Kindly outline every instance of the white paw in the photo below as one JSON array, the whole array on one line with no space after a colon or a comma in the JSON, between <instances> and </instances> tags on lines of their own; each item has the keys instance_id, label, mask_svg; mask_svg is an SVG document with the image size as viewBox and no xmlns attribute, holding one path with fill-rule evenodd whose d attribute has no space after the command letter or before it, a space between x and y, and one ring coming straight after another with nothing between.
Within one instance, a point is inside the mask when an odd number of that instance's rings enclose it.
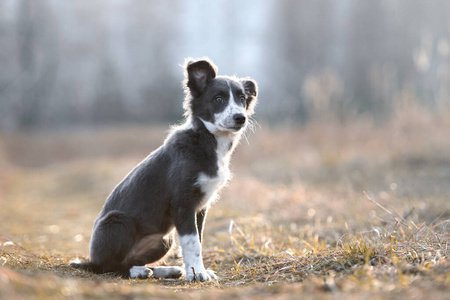
<instances>
[{"instance_id":1,"label":"white paw","mask_svg":"<svg viewBox=\"0 0 450 300\"><path fill-rule=\"evenodd\" d=\"M130 268L130 278L142 278L144 279L149 277L150 275L151 277L151 270L144 266L132 266L134 267Z\"/></svg>"},{"instance_id":2,"label":"white paw","mask_svg":"<svg viewBox=\"0 0 450 300\"><path fill-rule=\"evenodd\" d=\"M194 272L191 268L190 272L188 271L186 275L186 280L190 282L196 281L200 281L201 282L213 280L217 281L219 279L218 278L212 270L204 270L197 272L194 269Z\"/></svg>"}]
</instances>

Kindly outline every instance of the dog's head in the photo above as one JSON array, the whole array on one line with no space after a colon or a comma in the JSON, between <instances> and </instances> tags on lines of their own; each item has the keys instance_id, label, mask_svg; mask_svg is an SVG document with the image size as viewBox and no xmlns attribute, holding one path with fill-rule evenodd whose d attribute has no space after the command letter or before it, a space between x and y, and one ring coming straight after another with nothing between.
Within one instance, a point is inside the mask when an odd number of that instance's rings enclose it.
<instances>
[{"instance_id":1,"label":"dog's head","mask_svg":"<svg viewBox=\"0 0 450 300\"><path fill-rule=\"evenodd\" d=\"M196 60L187 59L185 64L186 76L185 84L186 96L184 106L187 115L191 115L201 119L211 133L218 132L227 132L234 133L239 132L247 126L249 117L254 113L254 109L257 99L257 86L256 82L249 78L240 78L225 76L217 76L217 68L212 61L206 58Z\"/></svg>"}]
</instances>

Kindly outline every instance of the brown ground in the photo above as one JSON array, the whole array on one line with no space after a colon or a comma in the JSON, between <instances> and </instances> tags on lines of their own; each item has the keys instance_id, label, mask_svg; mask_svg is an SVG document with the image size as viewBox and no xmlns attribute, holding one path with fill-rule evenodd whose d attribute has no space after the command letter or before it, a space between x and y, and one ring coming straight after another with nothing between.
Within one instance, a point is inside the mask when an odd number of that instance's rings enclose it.
<instances>
[{"instance_id":1,"label":"brown ground","mask_svg":"<svg viewBox=\"0 0 450 300\"><path fill-rule=\"evenodd\" d=\"M125 280L106 275L94 275L67 267L68 262L76 258L87 258L92 224L109 192L132 167L163 141L166 127L135 127L0 135L0 298L8 299L51 298L108 298L243 299L298 299L340 298L345 299L450 299L450 260L449 256L450 210L450 116L398 115L394 122L376 126L365 120L347 124L317 122L305 127L294 126L275 129L263 124L238 147L232 162L234 178L212 209L206 224L204 251L205 265L215 270L220 278L219 283L187 283L181 280ZM177 263L177 259L171 258L166 263Z\"/></svg>"}]
</instances>

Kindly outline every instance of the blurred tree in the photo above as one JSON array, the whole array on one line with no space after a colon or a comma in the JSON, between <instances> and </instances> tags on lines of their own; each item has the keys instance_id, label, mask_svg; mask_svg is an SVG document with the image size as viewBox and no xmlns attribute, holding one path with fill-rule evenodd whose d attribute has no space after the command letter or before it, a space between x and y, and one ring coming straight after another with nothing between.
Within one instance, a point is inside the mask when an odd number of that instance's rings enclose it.
<instances>
[{"instance_id":1,"label":"blurred tree","mask_svg":"<svg viewBox=\"0 0 450 300\"><path fill-rule=\"evenodd\" d=\"M328 63L333 64L333 61L329 62L329 54L332 49L330 43L332 40L333 4L330 8L327 1L303 1L285 0L279 2L272 21L275 26L274 35L278 37L276 42L271 44L274 49L272 53L276 62L274 66L277 76L273 78L276 82L273 86L277 86L277 107L283 107L287 110L282 114L289 114L291 118L295 118L298 121L305 122L308 118L308 108L302 95L302 85L307 79L307 75L316 72L325 68Z\"/></svg>"},{"instance_id":2,"label":"blurred tree","mask_svg":"<svg viewBox=\"0 0 450 300\"><path fill-rule=\"evenodd\" d=\"M19 69L21 73L20 79L20 94L18 98L18 102L13 106L16 121L20 127L31 127L42 123L45 116L49 96L52 92L54 85L58 62L55 37L50 35L52 16L47 7L45 1L20 0L18 7L17 25L18 59Z\"/></svg>"},{"instance_id":3,"label":"blurred tree","mask_svg":"<svg viewBox=\"0 0 450 300\"><path fill-rule=\"evenodd\" d=\"M179 1L139 0L56 1L52 0L5 0L0 13L0 129L9 130L17 128L121 121L147 122L177 120L182 112L181 64L184 57L205 55L218 56L222 72L237 69L241 72L247 72L242 61L255 66L248 75L257 77L260 84L259 118L305 122L322 114L339 114L340 118L352 119L356 114L372 115L382 120L397 106L396 102L406 94L432 108L439 109L450 106L450 22L447 15L450 10L450 1L392 0L369 1L349 0L271 0L261 3L255 0L242 6L237 0L205 4L199 1L193 5ZM268 5L270 9L252 10L253 5Z\"/></svg>"},{"instance_id":4,"label":"blurred tree","mask_svg":"<svg viewBox=\"0 0 450 300\"><path fill-rule=\"evenodd\" d=\"M95 84L96 90L96 94L91 116L94 123L120 122L128 119L128 113L122 94L121 86L118 81L117 77L117 73L110 59L106 58L102 61L100 71L98 75L98 80Z\"/></svg>"}]
</instances>

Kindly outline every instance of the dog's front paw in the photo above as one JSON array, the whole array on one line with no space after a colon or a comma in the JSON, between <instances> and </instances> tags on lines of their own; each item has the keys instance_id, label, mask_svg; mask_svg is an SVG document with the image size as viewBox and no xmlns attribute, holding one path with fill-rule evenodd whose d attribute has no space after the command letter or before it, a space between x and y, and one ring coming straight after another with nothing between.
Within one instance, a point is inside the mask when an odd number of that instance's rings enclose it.
<instances>
[{"instance_id":1,"label":"dog's front paw","mask_svg":"<svg viewBox=\"0 0 450 300\"><path fill-rule=\"evenodd\" d=\"M187 271L186 276L186 280L190 282L196 281L200 281L201 282L213 280L217 281L219 279L218 278L215 273L211 270L207 270L197 271L191 269L190 271Z\"/></svg>"}]
</instances>

